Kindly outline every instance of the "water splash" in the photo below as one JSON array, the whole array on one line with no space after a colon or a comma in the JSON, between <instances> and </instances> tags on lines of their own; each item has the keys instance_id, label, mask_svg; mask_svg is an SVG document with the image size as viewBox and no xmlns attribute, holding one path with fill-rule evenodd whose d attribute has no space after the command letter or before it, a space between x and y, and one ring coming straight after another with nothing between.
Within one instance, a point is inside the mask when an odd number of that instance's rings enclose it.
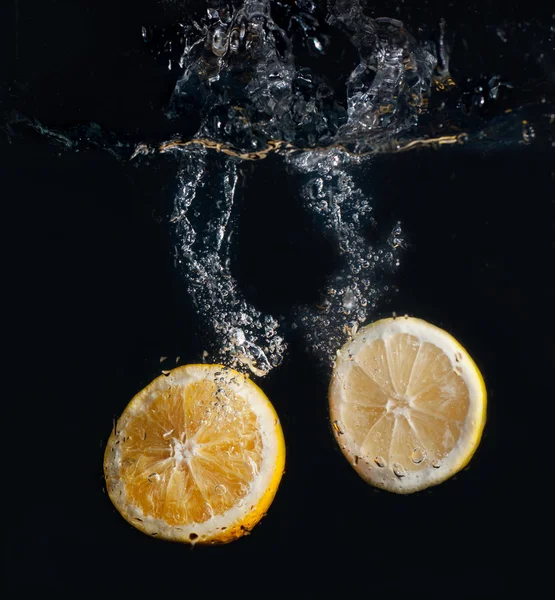
<instances>
[{"instance_id":1,"label":"water splash","mask_svg":"<svg viewBox=\"0 0 555 600\"><path fill-rule=\"evenodd\" d=\"M216 140L220 147L245 158L275 148L287 149L343 146L356 154L366 152L390 143L392 138L416 124L431 88L433 76L446 80L445 66L442 75L435 71L438 61L432 51L432 43L418 44L399 21L385 18L373 20L366 16L357 0L349 3L333 2L329 13L321 13L321 23L313 13L317 12L312 4L302 3L305 8L289 19L289 29L282 28L274 18L276 4L267 0L246 0L239 7L209 8L206 17L189 29L181 63L184 70L172 95L167 115L177 121L192 110L200 112L202 124L196 136L199 143ZM327 58L339 51L338 43L346 43L351 56L348 69L339 61ZM300 45L319 60L308 61L294 50ZM322 27L329 33L321 34Z\"/></svg>"},{"instance_id":2,"label":"water splash","mask_svg":"<svg viewBox=\"0 0 555 600\"><path fill-rule=\"evenodd\" d=\"M286 168L293 172L299 181L299 198L322 232L336 245L340 265L330 276L317 306L297 306L290 327L300 329L309 350L326 366L332 362L336 349L374 313L381 298L392 292L384 282L384 272L393 273L400 263L400 254L406 246L401 223L397 223L386 238L368 239L368 229L373 223L371 198L358 186L371 154L426 145L468 142L468 133L422 137L414 135L433 89L448 92L454 84L449 73L449 53L444 37L444 23L437 42L417 43L400 21L386 18L373 20L364 14L360 1L330 1L327 12L308 1L297 2L298 13L284 12L279 25L277 5L266 0L248 0L232 5L219 2L208 8L204 18L190 26L180 65L183 70L169 103L168 116L177 123L194 110L200 118L200 128L192 139L175 138L158 146L162 152L178 152L180 187L173 218L178 236L178 259L212 345L209 358L262 375L281 363L286 347L287 328L247 303L230 269L229 240L241 159L257 160L275 152L283 154ZM221 173L210 212L194 224L190 217L195 204L209 204L205 184L210 174ZM334 64L325 58L333 54L336 40L348 44L351 55L351 70L334 71ZM314 60L308 61L295 50L300 44ZM531 140L533 128L522 129L523 140ZM153 151L147 146L138 146L137 153ZM496 94L500 84L496 79L491 87ZM215 149L218 159L207 155Z\"/></svg>"},{"instance_id":3,"label":"water splash","mask_svg":"<svg viewBox=\"0 0 555 600\"><path fill-rule=\"evenodd\" d=\"M394 272L407 245L402 222L381 235L373 216L372 199L362 186L375 153L398 152L426 146L465 144L468 148L508 144L553 144L554 104L543 96L539 102L507 108L502 102L512 84L495 73L482 81L467 80L457 86L450 73L451 56L444 21L435 37L417 41L400 21L389 18L370 19L361 0L331 0L317 3L312 0L213 0L200 12L186 4L175 40L165 40L162 47L171 49L170 68L179 74L166 111L177 132L171 139L123 141L93 125L60 131L18 115L11 115L4 129L10 137L19 126L28 127L70 151L100 146L119 158L143 159L154 154L172 154L177 163L175 204L169 220L175 237L175 260L195 304L207 341L206 359L263 376L283 361L289 327L301 330L309 350L329 366L337 347L377 310L378 302L393 291L384 281L384 274ZM231 246L240 194L243 160L257 160L279 153L282 167L298 178L299 200L322 232L336 245L340 266L329 278L318 305L296 307L291 323L285 323L249 304L231 270ZM155 43L156 33L144 26L138 36L147 44ZM511 31L492 32L505 44ZM184 134L198 123L193 136Z\"/></svg>"},{"instance_id":4,"label":"water splash","mask_svg":"<svg viewBox=\"0 0 555 600\"><path fill-rule=\"evenodd\" d=\"M294 52L296 37L300 37L313 54L326 54L331 40L319 34L315 5L307 2L289 32L277 24L269 1L247 0L237 7L220 5L208 8L205 18L191 27L180 63L183 71L172 95L168 115L177 122L193 108L202 116L199 130L192 140L174 139L159 146L160 151L179 153L179 189L172 218L177 234L177 262L182 266L190 292L212 342L208 357L262 375L281 363L286 348L285 333L272 315L265 315L246 302L230 270L229 229L240 169L237 159L258 159L275 150L285 155L285 166L299 177L300 199L321 229L337 245L341 266L330 278L319 307L297 307L291 327L302 329L309 348L328 363L345 336L367 318L380 296L379 270L399 263L394 253L369 244L364 232L371 219L372 207L350 170L363 162L358 155L416 124L437 61L428 49L418 45L399 21L388 19L371 20L362 13L359 2L351 3L346 11L336 3L327 17L327 26L344 32L351 41L355 65L339 91L326 73L299 63ZM212 197L218 198L209 214L202 215L195 206L211 205L206 202L208 173L225 173ZM154 149L140 144L135 154L148 154ZM209 150L218 150L219 157L208 156Z\"/></svg>"}]
</instances>

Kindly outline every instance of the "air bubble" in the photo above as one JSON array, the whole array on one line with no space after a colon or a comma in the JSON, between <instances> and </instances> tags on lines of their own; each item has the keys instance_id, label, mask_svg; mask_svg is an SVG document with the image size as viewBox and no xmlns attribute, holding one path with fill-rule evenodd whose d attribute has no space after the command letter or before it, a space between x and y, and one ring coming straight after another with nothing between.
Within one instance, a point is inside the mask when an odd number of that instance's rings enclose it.
<instances>
[{"instance_id":1,"label":"air bubble","mask_svg":"<svg viewBox=\"0 0 555 600\"><path fill-rule=\"evenodd\" d=\"M426 457L426 453L424 449L420 447L415 447L411 454L411 459L415 464L419 464L423 462Z\"/></svg>"},{"instance_id":2,"label":"air bubble","mask_svg":"<svg viewBox=\"0 0 555 600\"><path fill-rule=\"evenodd\" d=\"M384 458L380 456L376 456L374 459L374 463L379 467L382 468L386 467L386 463L387 464Z\"/></svg>"},{"instance_id":3,"label":"air bubble","mask_svg":"<svg viewBox=\"0 0 555 600\"><path fill-rule=\"evenodd\" d=\"M229 39L229 47L232 52L236 52L239 50L240 44L240 34L239 29L235 28L231 31Z\"/></svg>"},{"instance_id":4,"label":"air bubble","mask_svg":"<svg viewBox=\"0 0 555 600\"><path fill-rule=\"evenodd\" d=\"M356 302L357 300L354 291L349 288L347 288L344 293L342 302L343 306L346 311L352 311L356 306Z\"/></svg>"},{"instance_id":5,"label":"air bubble","mask_svg":"<svg viewBox=\"0 0 555 600\"><path fill-rule=\"evenodd\" d=\"M243 330L238 328L233 331L232 336L232 342L237 345L240 346L244 344L246 340L245 334Z\"/></svg>"},{"instance_id":6,"label":"air bubble","mask_svg":"<svg viewBox=\"0 0 555 600\"><path fill-rule=\"evenodd\" d=\"M438 461L437 459L432 461L431 466L436 469L440 468L441 465L439 459Z\"/></svg>"},{"instance_id":7,"label":"air bubble","mask_svg":"<svg viewBox=\"0 0 555 600\"><path fill-rule=\"evenodd\" d=\"M224 55L227 51L228 39L225 31L222 27L218 27L213 31L212 42L212 50L215 55L220 56Z\"/></svg>"},{"instance_id":8,"label":"air bubble","mask_svg":"<svg viewBox=\"0 0 555 600\"><path fill-rule=\"evenodd\" d=\"M534 128L529 124L525 121L523 122L522 137L524 143L529 144L534 140L536 136Z\"/></svg>"},{"instance_id":9,"label":"air bubble","mask_svg":"<svg viewBox=\"0 0 555 600\"><path fill-rule=\"evenodd\" d=\"M403 466L399 463L393 463L392 469L394 473L398 478L402 478L406 476L406 472Z\"/></svg>"},{"instance_id":10,"label":"air bubble","mask_svg":"<svg viewBox=\"0 0 555 600\"><path fill-rule=\"evenodd\" d=\"M313 47L317 52L321 53L325 50L321 42L318 38L314 37L309 39Z\"/></svg>"},{"instance_id":11,"label":"air bubble","mask_svg":"<svg viewBox=\"0 0 555 600\"><path fill-rule=\"evenodd\" d=\"M399 221L393 228L390 235L387 240L390 246L395 249L399 247L404 248L406 247L405 241L402 237L402 229Z\"/></svg>"},{"instance_id":12,"label":"air bubble","mask_svg":"<svg viewBox=\"0 0 555 600\"><path fill-rule=\"evenodd\" d=\"M225 494L227 490L225 486L222 484L217 484L214 489L215 493L220 496L224 495Z\"/></svg>"}]
</instances>

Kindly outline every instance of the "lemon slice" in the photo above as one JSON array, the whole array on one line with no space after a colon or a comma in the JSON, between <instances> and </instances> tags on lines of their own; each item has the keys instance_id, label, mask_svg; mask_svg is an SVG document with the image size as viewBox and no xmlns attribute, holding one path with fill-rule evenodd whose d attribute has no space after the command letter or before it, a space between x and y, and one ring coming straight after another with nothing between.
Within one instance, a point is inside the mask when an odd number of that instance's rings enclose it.
<instances>
[{"instance_id":1,"label":"lemon slice","mask_svg":"<svg viewBox=\"0 0 555 600\"><path fill-rule=\"evenodd\" d=\"M250 531L267 511L275 495L284 470L285 448L282 430L275 410L265 395L250 379L231 369L218 365L189 365L174 369L156 379L133 398L117 422L106 446L104 466L108 494L116 508L127 521L145 533L164 539L190 543L227 543Z\"/></svg>"},{"instance_id":2,"label":"lemon slice","mask_svg":"<svg viewBox=\"0 0 555 600\"><path fill-rule=\"evenodd\" d=\"M423 320L407 317L380 320L364 327L338 352L329 390L330 414L334 435L344 454L362 478L373 485L389 491L403 494L415 492L440 483L455 474L468 463L479 444L486 419L486 389L479 370L464 348L447 332Z\"/></svg>"}]
</instances>

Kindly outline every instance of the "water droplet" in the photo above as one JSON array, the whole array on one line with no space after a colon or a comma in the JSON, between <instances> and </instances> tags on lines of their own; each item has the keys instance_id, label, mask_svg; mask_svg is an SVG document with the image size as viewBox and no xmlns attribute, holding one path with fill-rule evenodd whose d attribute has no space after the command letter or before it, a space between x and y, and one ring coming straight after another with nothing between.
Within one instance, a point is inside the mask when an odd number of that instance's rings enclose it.
<instances>
[{"instance_id":1,"label":"water droplet","mask_svg":"<svg viewBox=\"0 0 555 600\"><path fill-rule=\"evenodd\" d=\"M153 473L151 473L147 478L150 483L155 484L153 483L158 483L160 480L161 479L159 474L155 472Z\"/></svg>"},{"instance_id":2,"label":"water droplet","mask_svg":"<svg viewBox=\"0 0 555 600\"><path fill-rule=\"evenodd\" d=\"M507 37L506 32L500 27L499 26L496 30L497 36L505 43L506 43L508 38Z\"/></svg>"},{"instance_id":3,"label":"water droplet","mask_svg":"<svg viewBox=\"0 0 555 600\"><path fill-rule=\"evenodd\" d=\"M314 49L319 52L323 52L324 48L321 42L318 38L314 37L310 38L309 37L310 43L311 42Z\"/></svg>"},{"instance_id":4,"label":"water droplet","mask_svg":"<svg viewBox=\"0 0 555 600\"><path fill-rule=\"evenodd\" d=\"M215 493L220 496L225 494L226 492L227 491L225 486L221 484L217 484L214 489Z\"/></svg>"},{"instance_id":5,"label":"water droplet","mask_svg":"<svg viewBox=\"0 0 555 600\"><path fill-rule=\"evenodd\" d=\"M432 461L431 466L436 469L440 468L440 461L436 459L437 460Z\"/></svg>"},{"instance_id":6,"label":"water droplet","mask_svg":"<svg viewBox=\"0 0 555 600\"><path fill-rule=\"evenodd\" d=\"M401 464L397 463L393 463L392 469L395 475L400 478L404 477L406 474L406 472L404 468Z\"/></svg>"},{"instance_id":7,"label":"water droplet","mask_svg":"<svg viewBox=\"0 0 555 600\"><path fill-rule=\"evenodd\" d=\"M215 55L219 56L223 56L227 51L228 39L225 31L222 27L218 27L213 31L212 42L212 50Z\"/></svg>"},{"instance_id":8,"label":"water droplet","mask_svg":"<svg viewBox=\"0 0 555 600\"><path fill-rule=\"evenodd\" d=\"M349 311L353 310L356 306L356 302L357 300L355 294L353 290L348 288L344 291L342 304L345 310Z\"/></svg>"},{"instance_id":9,"label":"water droplet","mask_svg":"<svg viewBox=\"0 0 555 600\"><path fill-rule=\"evenodd\" d=\"M459 376L463 375L462 374L462 368L458 365L454 367L454 372Z\"/></svg>"},{"instance_id":10,"label":"water droplet","mask_svg":"<svg viewBox=\"0 0 555 600\"><path fill-rule=\"evenodd\" d=\"M534 128L529 124L525 121L523 123L522 136L524 143L528 144L532 142L534 139L536 134Z\"/></svg>"},{"instance_id":11,"label":"water droplet","mask_svg":"<svg viewBox=\"0 0 555 600\"><path fill-rule=\"evenodd\" d=\"M423 462L423 461L426 457L426 453L424 449L420 447L415 447L411 454L411 459L415 464L419 464Z\"/></svg>"},{"instance_id":12,"label":"water droplet","mask_svg":"<svg viewBox=\"0 0 555 600\"><path fill-rule=\"evenodd\" d=\"M393 228L389 237L387 241L389 245L393 248L399 248L397 247L405 248L406 244L402 236L402 231L401 224L402 223L398 222ZM382 253L381 249L379 252Z\"/></svg>"},{"instance_id":13,"label":"water droplet","mask_svg":"<svg viewBox=\"0 0 555 600\"><path fill-rule=\"evenodd\" d=\"M229 44L231 51L236 52L239 50L240 44L240 33L238 29L234 28L231 32L230 36L230 40Z\"/></svg>"},{"instance_id":14,"label":"water droplet","mask_svg":"<svg viewBox=\"0 0 555 600\"><path fill-rule=\"evenodd\" d=\"M333 422L333 427L336 432L340 435L343 435L344 433L343 427L340 421L337 420Z\"/></svg>"},{"instance_id":15,"label":"water droplet","mask_svg":"<svg viewBox=\"0 0 555 600\"><path fill-rule=\"evenodd\" d=\"M239 328L236 328L232 333L232 341L235 345L240 346L244 344L246 340L245 334L243 330Z\"/></svg>"},{"instance_id":16,"label":"water droplet","mask_svg":"<svg viewBox=\"0 0 555 600\"><path fill-rule=\"evenodd\" d=\"M380 456L376 456L374 459L374 462L378 467L383 468L386 466L386 462L384 458Z\"/></svg>"}]
</instances>

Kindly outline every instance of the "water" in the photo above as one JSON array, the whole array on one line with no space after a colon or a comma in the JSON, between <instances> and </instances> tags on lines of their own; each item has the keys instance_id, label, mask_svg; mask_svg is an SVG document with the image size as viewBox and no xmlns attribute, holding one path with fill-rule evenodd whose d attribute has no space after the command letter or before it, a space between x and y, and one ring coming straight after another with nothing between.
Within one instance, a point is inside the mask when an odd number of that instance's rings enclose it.
<instances>
[{"instance_id":1,"label":"water","mask_svg":"<svg viewBox=\"0 0 555 600\"><path fill-rule=\"evenodd\" d=\"M419 464L423 462L423 461L426 457L426 452L423 448L419 447L413 449L413 451L411 455L411 459L415 464Z\"/></svg>"},{"instance_id":2,"label":"water","mask_svg":"<svg viewBox=\"0 0 555 600\"><path fill-rule=\"evenodd\" d=\"M387 464L384 458L380 456L378 456L374 458L374 462L378 467L382 468L386 467L386 463Z\"/></svg>"},{"instance_id":3,"label":"water","mask_svg":"<svg viewBox=\"0 0 555 600\"><path fill-rule=\"evenodd\" d=\"M175 161L174 207L166 225L174 241L175 265L194 304L206 341L205 358L262 377L282 363L293 331L301 333L307 351L328 369L338 348L396 294L395 273L411 243L407 225L399 221L386 229L375 217L375 203L365 181L371 177L374 155L401 152L429 146L463 145L471 149L512 144L553 144L554 103L547 93L510 97L518 87L499 73L454 79L448 24L442 21L417 39L397 18L370 18L367 5L359 0L332 0L328 2L251 0L227 2L215 1L183 9L175 33L157 34L144 25L137 37L166 58L167 69L178 73L165 113L177 133L167 140L133 140L105 132L95 123L64 130L51 128L30 117L11 114L5 129L13 136L23 124L73 152L99 146L121 160L133 159L140 169L152 168L153 162L165 158ZM338 266L328 277L317 302L293 307L287 317L263 311L248 300L234 273L232 259L247 162L272 159L276 171L295 180L299 202L321 234L333 244ZM491 34L504 45L517 34L504 23ZM545 28L544 45L553 41L553 27ZM549 65L549 54L538 52L539 64ZM197 124L195 132L185 135L192 122ZM272 223L260 222L262 228L272 228Z\"/></svg>"},{"instance_id":4,"label":"water","mask_svg":"<svg viewBox=\"0 0 555 600\"><path fill-rule=\"evenodd\" d=\"M403 466L399 463L394 463L392 467L394 473L398 478L402 478L406 476L406 472Z\"/></svg>"},{"instance_id":5,"label":"water","mask_svg":"<svg viewBox=\"0 0 555 600\"><path fill-rule=\"evenodd\" d=\"M193 142L187 148L203 153L207 172L186 215L197 235L191 251L201 253L204 233L224 203L223 177L238 177L227 227L231 273L239 296L263 314L273 315L286 345L282 363L259 382L277 409L287 439L288 467L276 499L252 539L228 547L185 552L136 536L115 513L102 488L102 454L112 417L162 369L201 358L205 344L211 360L222 356L210 321L191 308L187 261L182 252L179 224L172 221L185 165L195 166L184 150L160 151L161 146L198 138L206 108L195 96L180 117L165 117L176 82L181 78L183 47L204 35L195 28L183 43L178 39L193 17L202 28L207 10L189 11L195 0L172 2L172 17L160 15L170 2L52 2L20 3L19 88L0 87L0 146L4 149L2 188L8 235L8 351L18 375L23 367L37 385L16 385L14 400L7 403L9 422L25 424L25 445L18 426L12 440L20 462L35 466L33 476L18 480L18 518L8 521L7 562L15 597L47 588L82 592L83 581L105 594L106 539L117 552L119 571L132 573L146 561L167 573L195 572L187 591L204 593L215 572L233 582L248 561L257 583L271 580L278 563L284 572L301 571L300 588L329 594L334 579L338 592L359 596L368 591L354 574L396 553L409 528L420 556L434 556L445 544L445 522L450 526L450 564L475 557L469 576L434 569L434 579L465 597L497 597L514 587L498 556L526 567L531 538L530 515L537 515L538 495L528 486L509 486L516 472L527 472L530 452L514 453L515 443L532 448L537 440L535 411L523 411L523 398L550 398L547 379L534 376L551 368L552 340L541 309L554 305L545 276L553 271L547 228L553 194L553 126L545 115L553 114L553 9L540 17L537 6L507 2L453 2L381 0L367 4L367 15L401 19L418 44L436 43L440 16L444 16L448 69L456 85L440 90L434 82L415 125L369 144L368 157L336 148L346 173L371 210L361 215L368 225L355 229L378 258L391 251L397 256L367 277L375 294L366 300L367 319L408 312L445 327L469 350L485 377L490 399L486 432L467 473L407 499L376 491L353 472L332 437L326 400L327 373L314 369L314 360L337 342L308 346L309 320L328 297L334 309L321 320L343 340L341 323L352 322L352 283L331 281L339 271L349 272L349 252L341 254L335 228L319 194L341 184L293 164L301 157L316 168L326 151L291 152L275 143L262 160L236 157ZM280 27L294 37L294 62L327 76L343 116L347 113L346 78L360 60L346 32L324 21L328 6L319 0L314 22L290 20L301 8L292 1L272 7ZM375 593L419 596L429 582L386 568ZM135 577L137 591L170 594L183 591L179 577ZM73 475L70 496L51 471L61 455ZM323 565L333 562L335 579L305 569L308 553ZM379 468L372 455L369 466L360 458L357 467L394 477L391 462ZM130 578L112 582L111 593L134 591ZM48 515L55 526L38 529L29 515ZM428 140L460 134L462 140L451 145ZM320 39L326 53L320 59L312 39ZM404 247L393 241L399 220ZM151 152L130 158L140 143ZM276 266L281 255L294 277ZM515 516L508 539L506 511ZM67 452L67 444L79 441L79 452ZM10 20L4 32L3 43L10 40ZM400 504L412 507L399 519ZM30 579L29 564L40 569ZM14 49L6 43L3 59ZM50 492L37 495L37 484ZM279 301L269 301L283 288Z\"/></svg>"}]
</instances>

